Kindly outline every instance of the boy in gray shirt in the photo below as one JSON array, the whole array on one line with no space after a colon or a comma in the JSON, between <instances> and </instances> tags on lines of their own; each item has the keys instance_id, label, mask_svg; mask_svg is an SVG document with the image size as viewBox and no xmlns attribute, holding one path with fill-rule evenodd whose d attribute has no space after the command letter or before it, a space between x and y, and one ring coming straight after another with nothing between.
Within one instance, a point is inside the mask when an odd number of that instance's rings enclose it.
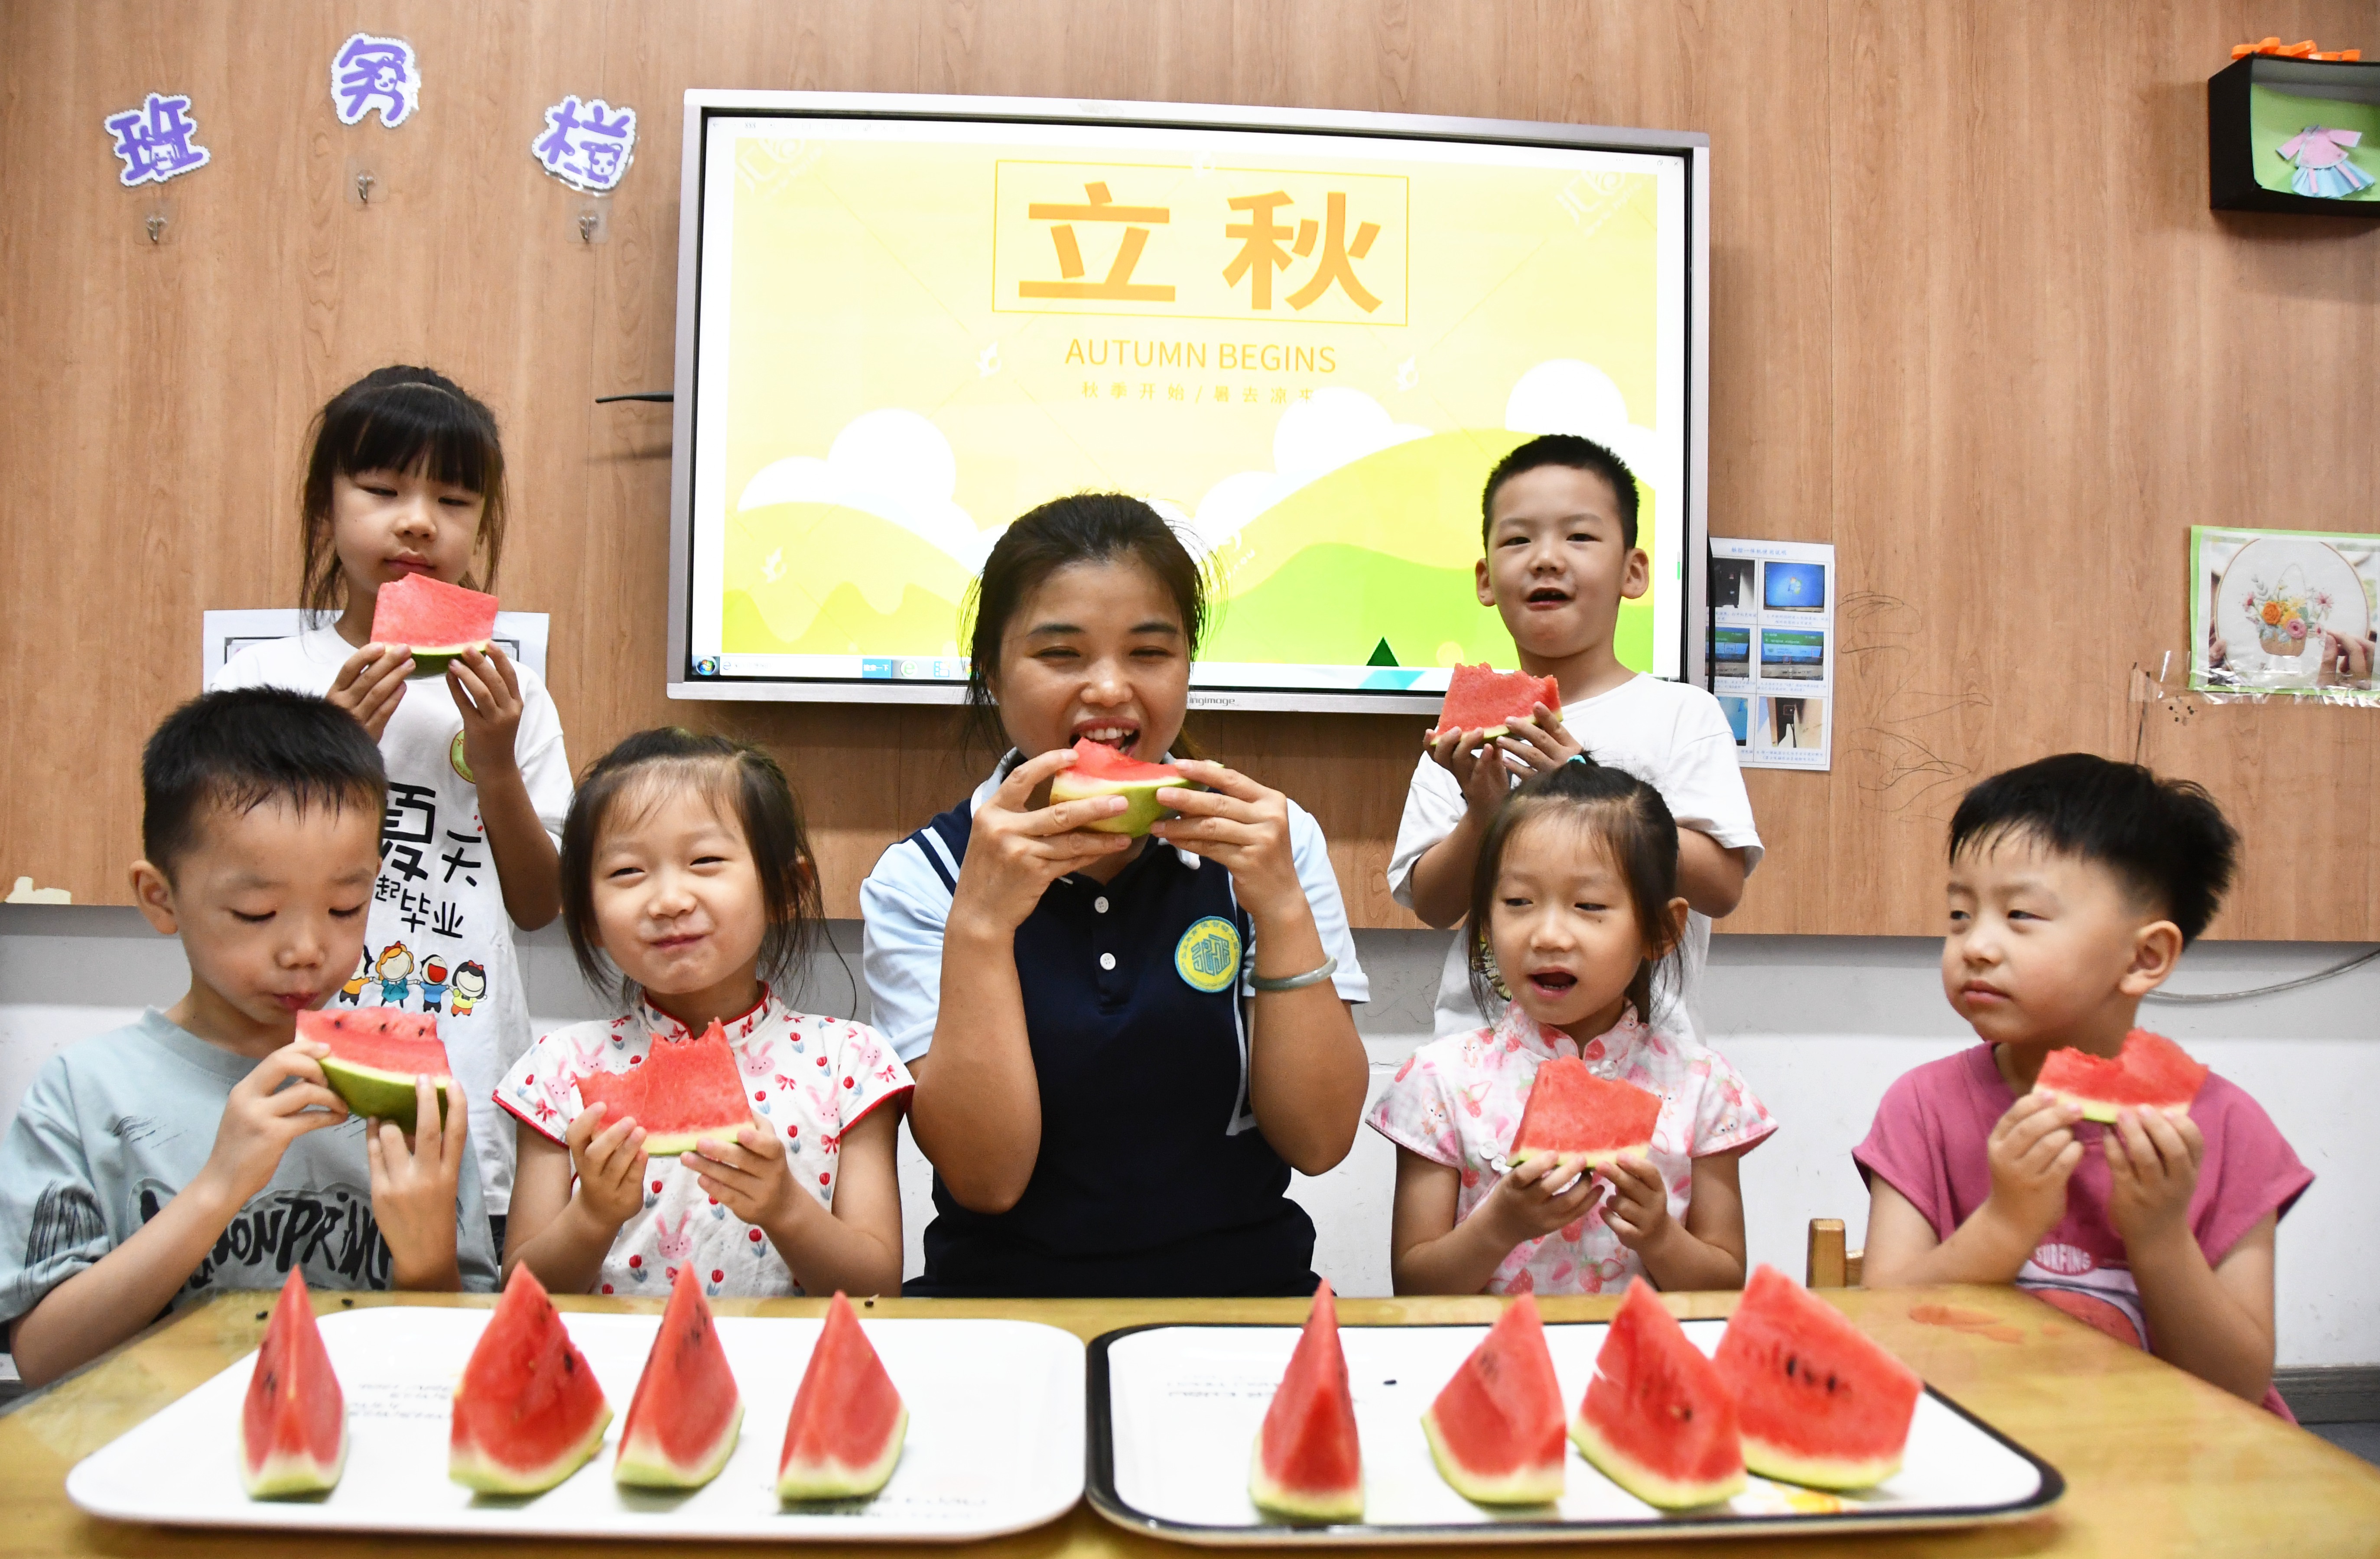
<instances>
[{"instance_id":1,"label":"boy in gray shirt","mask_svg":"<svg viewBox=\"0 0 2380 1559\"><path fill-rule=\"evenodd\" d=\"M277 1288L294 1265L315 1288L492 1289L497 1272L461 1108L441 1113L426 1079L417 1085L420 1134L410 1143L394 1124L355 1120L323 1081L321 1046L295 1038L296 1014L322 1005L358 963L377 868L385 779L379 749L354 719L317 697L261 689L207 695L169 715L143 753L143 857L130 871L136 901L154 927L180 938L192 972L188 992L172 1007L73 1046L43 1066L0 1148L0 1309L21 1376L41 1384L118 1345L164 1312L221 1290Z\"/></svg>"}]
</instances>

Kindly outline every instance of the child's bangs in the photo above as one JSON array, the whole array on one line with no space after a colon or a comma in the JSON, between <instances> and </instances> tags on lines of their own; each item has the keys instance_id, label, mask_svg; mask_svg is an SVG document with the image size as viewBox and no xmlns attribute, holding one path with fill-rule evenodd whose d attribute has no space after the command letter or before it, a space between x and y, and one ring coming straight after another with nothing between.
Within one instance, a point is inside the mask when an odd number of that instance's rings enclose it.
<instances>
[{"instance_id":1,"label":"child's bangs","mask_svg":"<svg viewBox=\"0 0 2380 1559\"><path fill-rule=\"evenodd\" d=\"M332 425L323 430L338 471L351 477L366 471L419 472L433 481L484 495L492 492L502 462L494 433L476 408L456 396L431 384L410 384L392 386L349 411L345 427Z\"/></svg>"}]
</instances>

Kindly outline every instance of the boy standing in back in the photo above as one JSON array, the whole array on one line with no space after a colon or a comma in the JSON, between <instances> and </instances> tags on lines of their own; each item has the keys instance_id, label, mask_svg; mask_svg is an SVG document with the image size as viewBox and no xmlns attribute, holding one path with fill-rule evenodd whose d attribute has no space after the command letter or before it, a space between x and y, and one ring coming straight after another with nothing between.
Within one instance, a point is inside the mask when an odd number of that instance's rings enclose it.
<instances>
[{"instance_id":1,"label":"boy standing in back","mask_svg":"<svg viewBox=\"0 0 2380 1559\"><path fill-rule=\"evenodd\" d=\"M295 1265L313 1288L493 1289L496 1269L460 1107L441 1114L426 1079L416 1087L421 1132L411 1144L395 1125L355 1120L325 1084L319 1046L295 1037L297 1013L322 1006L358 967L377 868L385 783L379 748L353 718L317 697L261 689L206 695L168 716L143 753L143 858L130 869L135 899L152 926L181 940L192 980L174 1006L72 1046L43 1066L0 1147L0 1309L22 1378L42 1384L123 1342L167 1310L223 1290L277 1288Z\"/></svg>"},{"instance_id":2,"label":"boy standing in back","mask_svg":"<svg viewBox=\"0 0 2380 1559\"><path fill-rule=\"evenodd\" d=\"M1483 559L1475 566L1478 600L1496 607L1513 639L1523 672L1558 679L1563 706L1558 722L1546 705L1491 742L1478 731L1439 732L1416 766L1388 875L1392 896L1433 927L1456 927L1464 920L1481 840L1506 794L1520 778L1585 755L1626 772L1659 791L1675 817L1680 834L1679 885L1691 908L1677 989L1658 988L1647 1022L1673 1032L1693 1032L1690 1002L1707 951L1710 921L1732 912L1762 852L1725 715L1707 690L1633 672L1619 662L1613 643L1621 601L1645 593L1650 561L1637 543L1638 493L1632 472L1610 450L1580 436L1550 433L1524 443L1491 471L1483 496ZM1470 993L1464 937L1450 949L1436 1005L1435 1033L1441 1036L1475 1030L1499 1015L1480 1012Z\"/></svg>"}]
</instances>

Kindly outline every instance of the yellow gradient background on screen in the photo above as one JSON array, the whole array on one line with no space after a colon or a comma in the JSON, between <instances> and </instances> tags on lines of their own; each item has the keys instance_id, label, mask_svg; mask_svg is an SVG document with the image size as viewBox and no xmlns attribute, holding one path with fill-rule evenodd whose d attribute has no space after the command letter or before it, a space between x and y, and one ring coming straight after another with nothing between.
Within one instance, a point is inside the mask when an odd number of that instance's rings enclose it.
<instances>
[{"instance_id":1,"label":"yellow gradient background on screen","mask_svg":"<svg viewBox=\"0 0 2380 1559\"><path fill-rule=\"evenodd\" d=\"M1473 598L1480 485L1492 463L1532 432L1560 427L1604 437L1645 477L1643 542L1653 544L1656 350L1656 182L1651 174L1234 155L1209 166L1138 149L1106 162L1075 148L746 138L736 144L724 484L723 646L727 652L953 656L965 586L1002 525L1050 496L1092 487L1140 493L1196 532L1226 596L1205 660L1325 664L1430 666L1513 656L1497 616ZM1630 664L1651 666L1650 605L1624 608L1619 647Z\"/></svg>"}]
</instances>

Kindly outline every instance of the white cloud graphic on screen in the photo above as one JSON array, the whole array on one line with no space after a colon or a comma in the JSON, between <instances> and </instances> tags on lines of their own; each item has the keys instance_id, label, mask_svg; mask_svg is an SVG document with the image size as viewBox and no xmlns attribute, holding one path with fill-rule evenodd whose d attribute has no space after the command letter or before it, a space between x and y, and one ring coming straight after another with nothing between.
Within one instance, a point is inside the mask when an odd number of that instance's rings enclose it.
<instances>
[{"instance_id":1,"label":"white cloud graphic on screen","mask_svg":"<svg viewBox=\"0 0 2380 1559\"><path fill-rule=\"evenodd\" d=\"M999 530L980 530L967 512L954 502L957 457L946 437L929 418L900 408L870 410L852 420L835 437L824 460L799 455L773 462L751 477L736 504L739 512L791 502L833 504L870 514L914 534L950 556L970 574L978 572Z\"/></svg>"},{"instance_id":2,"label":"white cloud graphic on screen","mask_svg":"<svg viewBox=\"0 0 2380 1559\"><path fill-rule=\"evenodd\" d=\"M1210 552L1228 544L1257 517L1311 481L1375 453L1427 435L1427 428L1395 422L1387 410L1368 394L1346 388L1327 388L1290 407L1279 420L1273 441L1274 470L1239 472L1215 482L1199 501L1189 523L1198 542Z\"/></svg>"},{"instance_id":3,"label":"white cloud graphic on screen","mask_svg":"<svg viewBox=\"0 0 2380 1559\"><path fill-rule=\"evenodd\" d=\"M1657 452L1655 431L1630 422L1624 396L1608 373L1580 359L1560 359L1542 362L1526 371L1515 384L1507 400L1506 425L1508 431L1530 434L1568 433L1590 438L1619 455L1639 480L1650 487Z\"/></svg>"}]
</instances>

